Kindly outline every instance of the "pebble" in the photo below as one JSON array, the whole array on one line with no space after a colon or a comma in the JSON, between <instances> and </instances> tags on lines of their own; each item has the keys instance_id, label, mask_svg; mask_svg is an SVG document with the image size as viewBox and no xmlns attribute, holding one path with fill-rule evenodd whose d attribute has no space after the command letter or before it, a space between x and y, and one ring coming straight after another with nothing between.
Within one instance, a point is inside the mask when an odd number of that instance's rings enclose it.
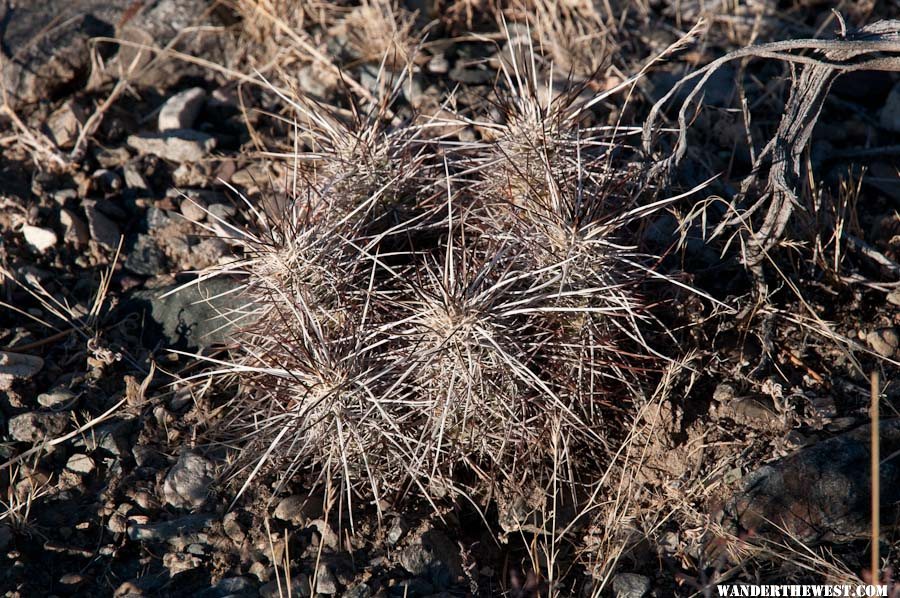
<instances>
[{"instance_id":1,"label":"pebble","mask_svg":"<svg viewBox=\"0 0 900 598\"><path fill-rule=\"evenodd\" d=\"M205 133L190 129L177 129L155 134L130 135L127 140L127 144L142 154L151 154L175 162L194 162L202 160L216 145L215 138Z\"/></svg>"},{"instance_id":2,"label":"pebble","mask_svg":"<svg viewBox=\"0 0 900 598\"><path fill-rule=\"evenodd\" d=\"M170 577L174 577L178 574L195 569L201 566L200 559L192 555L181 553L167 553L162 557L163 565L169 572Z\"/></svg>"},{"instance_id":3,"label":"pebble","mask_svg":"<svg viewBox=\"0 0 900 598\"><path fill-rule=\"evenodd\" d=\"M900 337L896 328L882 328L868 333L866 337L866 341L875 352L883 357L892 357L900 345Z\"/></svg>"},{"instance_id":4,"label":"pebble","mask_svg":"<svg viewBox=\"0 0 900 598\"><path fill-rule=\"evenodd\" d=\"M68 573L59 578L59 583L64 586L70 589L74 588L84 582L84 578L82 575L74 573Z\"/></svg>"},{"instance_id":5,"label":"pebble","mask_svg":"<svg viewBox=\"0 0 900 598\"><path fill-rule=\"evenodd\" d=\"M201 197L191 196L181 198L180 211L183 216L187 219L194 222L202 222L206 216L206 204Z\"/></svg>"},{"instance_id":6,"label":"pebble","mask_svg":"<svg viewBox=\"0 0 900 598\"><path fill-rule=\"evenodd\" d=\"M163 495L167 503L175 507L184 507L193 508L202 506L207 499L209 488L213 481L214 468L210 461L198 454L190 452L186 452L181 455L176 463L167 474L163 487Z\"/></svg>"},{"instance_id":7,"label":"pebble","mask_svg":"<svg viewBox=\"0 0 900 598\"><path fill-rule=\"evenodd\" d=\"M306 504L307 498L301 495L292 495L280 500L274 512L274 517L280 520L297 524L301 523L304 518L303 508Z\"/></svg>"},{"instance_id":8,"label":"pebble","mask_svg":"<svg viewBox=\"0 0 900 598\"><path fill-rule=\"evenodd\" d=\"M209 205L207 209L212 218L211 219L217 218L226 221L236 214L236 207L222 203L214 203Z\"/></svg>"},{"instance_id":9,"label":"pebble","mask_svg":"<svg viewBox=\"0 0 900 598\"><path fill-rule=\"evenodd\" d=\"M78 395L69 389L59 387L37 396L37 402L42 406L51 409L60 408L74 399Z\"/></svg>"},{"instance_id":10,"label":"pebble","mask_svg":"<svg viewBox=\"0 0 900 598\"><path fill-rule=\"evenodd\" d=\"M75 454L69 458L66 464L66 469L70 471L84 475L90 475L96 468L95 464L92 458L84 454Z\"/></svg>"},{"instance_id":11,"label":"pebble","mask_svg":"<svg viewBox=\"0 0 900 598\"><path fill-rule=\"evenodd\" d=\"M89 229L85 222L71 210L62 207L59 215L61 224L64 228L64 241L79 245L84 245L89 241L90 237Z\"/></svg>"},{"instance_id":12,"label":"pebble","mask_svg":"<svg viewBox=\"0 0 900 598\"><path fill-rule=\"evenodd\" d=\"M52 230L45 228L30 225L26 225L21 229L26 241L39 252L43 253L56 244L58 240L57 236Z\"/></svg>"},{"instance_id":13,"label":"pebble","mask_svg":"<svg viewBox=\"0 0 900 598\"><path fill-rule=\"evenodd\" d=\"M82 127L86 120L85 114L81 106L74 102L69 100L51 114L47 121L47 127L50 133L50 137L57 146L62 149L69 149L73 147L76 141Z\"/></svg>"},{"instance_id":14,"label":"pebble","mask_svg":"<svg viewBox=\"0 0 900 598\"><path fill-rule=\"evenodd\" d=\"M206 100L206 91L199 87L193 87L180 92L167 100L160 110L158 117L158 131L165 131L191 128L196 120Z\"/></svg>"},{"instance_id":15,"label":"pebble","mask_svg":"<svg viewBox=\"0 0 900 598\"><path fill-rule=\"evenodd\" d=\"M14 382L18 380L27 380L39 372L44 367L44 361L40 357L17 353L0 351L0 390L9 390Z\"/></svg>"},{"instance_id":16,"label":"pebble","mask_svg":"<svg viewBox=\"0 0 900 598\"><path fill-rule=\"evenodd\" d=\"M646 576L634 573L619 573L612 579L612 585L613 595L617 598L642 598L649 593L651 586L651 581Z\"/></svg>"},{"instance_id":17,"label":"pebble","mask_svg":"<svg viewBox=\"0 0 900 598\"><path fill-rule=\"evenodd\" d=\"M117 224L97 209L96 202L91 200L84 200L82 203L87 217L90 234L93 239L99 244L110 251L115 251L118 246L121 234L120 230Z\"/></svg>"},{"instance_id":18,"label":"pebble","mask_svg":"<svg viewBox=\"0 0 900 598\"><path fill-rule=\"evenodd\" d=\"M39 412L29 412L12 417L8 423L9 435L15 441L35 443L51 439L64 431L69 418L67 414Z\"/></svg>"}]
</instances>

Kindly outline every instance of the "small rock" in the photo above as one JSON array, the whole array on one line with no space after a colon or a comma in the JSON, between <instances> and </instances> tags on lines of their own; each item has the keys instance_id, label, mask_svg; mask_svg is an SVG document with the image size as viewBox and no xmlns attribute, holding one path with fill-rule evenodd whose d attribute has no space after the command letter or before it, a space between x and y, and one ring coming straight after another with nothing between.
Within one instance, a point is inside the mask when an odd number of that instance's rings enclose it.
<instances>
[{"instance_id":1,"label":"small rock","mask_svg":"<svg viewBox=\"0 0 900 598\"><path fill-rule=\"evenodd\" d=\"M149 235L143 234L139 234L124 263L124 267L134 273L143 276L155 276L165 271L166 263L166 257L163 251L159 247L154 239Z\"/></svg>"},{"instance_id":2,"label":"small rock","mask_svg":"<svg viewBox=\"0 0 900 598\"><path fill-rule=\"evenodd\" d=\"M134 518L127 531L130 539L134 541L159 542L165 542L179 537L197 533L210 527L217 518L211 514L195 514L164 522L157 523L139 522Z\"/></svg>"},{"instance_id":3,"label":"small rock","mask_svg":"<svg viewBox=\"0 0 900 598\"><path fill-rule=\"evenodd\" d=\"M900 289L895 289L888 294L886 298L887 302L892 305L900 307Z\"/></svg>"},{"instance_id":4,"label":"small rock","mask_svg":"<svg viewBox=\"0 0 900 598\"><path fill-rule=\"evenodd\" d=\"M76 393L66 388L56 388L44 393L38 395L37 400L38 404L49 409L53 409L60 408L77 397Z\"/></svg>"},{"instance_id":5,"label":"small rock","mask_svg":"<svg viewBox=\"0 0 900 598\"><path fill-rule=\"evenodd\" d=\"M173 506L194 508L202 506L207 499L209 488L213 481L214 468L211 462L198 454L190 452L184 452L166 476L163 488L163 495L166 501Z\"/></svg>"},{"instance_id":6,"label":"small rock","mask_svg":"<svg viewBox=\"0 0 900 598\"><path fill-rule=\"evenodd\" d=\"M292 495L280 500L274 512L274 517L280 520L297 524L302 522L304 518L303 508L307 502L307 497L300 495Z\"/></svg>"},{"instance_id":7,"label":"small rock","mask_svg":"<svg viewBox=\"0 0 900 598\"><path fill-rule=\"evenodd\" d=\"M132 163L128 163L123 168L124 181L127 188L132 190L141 191L146 191L150 189L144 178L136 166Z\"/></svg>"},{"instance_id":8,"label":"small rock","mask_svg":"<svg viewBox=\"0 0 900 598\"><path fill-rule=\"evenodd\" d=\"M892 357L900 344L900 337L896 328L883 328L868 333L866 337L866 341L875 352L884 357Z\"/></svg>"},{"instance_id":9,"label":"small rock","mask_svg":"<svg viewBox=\"0 0 900 598\"><path fill-rule=\"evenodd\" d=\"M316 592L320 594L331 595L337 594L338 592L337 582L333 574L327 566L324 563L319 565L316 571Z\"/></svg>"},{"instance_id":10,"label":"small rock","mask_svg":"<svg viewBox=\"0 0 900 598\"><path fill-rule=\"evenodd\" d=\"M110 516L107 525L107 529L111 532L116 534L125 533L128 531L128 522L126 516L119 512L113 512Z\"/></svg>"},{"instance_id":11,"label":"small rock","mask_svg":"<svg viewBox=\"0 0 900 598\"><path fill-rule=\"evenodd\" d=\"M142 154L152 154L174 162L195 162L203 159L216 145L216 139L210 135L190 129L177 129L155 134L129 135L127 144Z\"/></svg>"},{"instance_id":12,"label":"small rock","mask_svg":"<svg viewBox=\"0 0 900 598\"><path fill-rule=\"evenodd\" d=\"M247 577L230 577L222 579L213 586L214 594L211 595L226 597L226 596L247 595L257 595L255 584Z\"/></svg>"},{"instance_id":13,"label":"small rock","mask_svg":"<svg viewBox=\"0 0 900 598\"><path fill-rule=\"evenodd\" d=\"M175 577L177 574L192 570L201 566L200 559L192 555L181 553L166 553L163 557L163 566L168 569L170 577Z\"/></svg>"},{"instance_id":14,"label":"small rock","mask_svg":"<svg viewBox=\"0 0 900 598\"><path fill-rule=\"evenodd\" d=\"M642 598L649 593L651 586L651 581L646 576L634 573L619 573L612 579L612 587L613 593L616 598Z\"/></svg>"},{"instance_id":15,"label":"small rock","mask_svg":"<svg viewBox=\"0 0 900 598\"><path fill-rule=\"evenodd\" d=\"M52 230L40 227L29 225L25 225L22 230L25 240L38 251L42 253L54 246L57 242L57 236Z\"/></svg>"},{"instance_id":16,"label":"small rock","mask_svg":"<svg viewBox=\"0 0 900 598\"><path fill-rule=\"evenodd\" d=\"M82 203L86 213L91 237L99 244L108 250L115 251L118 247L121 234L118 225L97 209L96 202L91 200L84 200Z\"/></svg>"},{"instance_id":17,"label":"small rock","mask_svg":"<svg viewBox=\"0 0 900 598\"><path fill-rule=\"evenodd\" d=\"M392 519L391 525L387 532L386 537L388 544L392 545L396 545L408 531L409 527L404 518L400 516L398 516Z\"/></svg>"},{"instance_id":18,"label":"small rock","mask_svg":"<svg viewBox=\"0 0 900 598\"><path fill-rule=\"evenodd\" d=\"M15 441L35 443L51 439L64 431L69 418L66 414L38 412L29 412L12 417L8 423L9 435Z\"/></svg>"},{"instance_id":19,"label":"small rock","mask_svg":"<svg viewBox=\"0 0 900 598\"><path fill-rule=\"evenodd\" d=\"M66 469L70 471L84 475L89 475L95 470L95 463L88 455L82 454L75 454L69 458L66 464Z\"/></svg>"},{"instance_id":20,"label":"small rock","mask_svg":"<svg viewBox=\"0 0 900 598\"><path fill-rule=\"evenodd\" d=\"M186 197L183 197L180 206L180 213L187 219L194 222L202 222L206 216L206 204L201 197L193 196Z\"/></svg>"},{"instance_id":21,"label":"small rock","mask_svg":"<svg viewBox=\"0 0 900 598\"><path fill-rule=\"evenodd\" d=\"M191 129L206 99L206 92L202 88L194 87L178 93L167 100L160 110L158 118L158 131L166 131L184 129Z\"/></svg>"},{"instance_id":22,"label":"small rock","mask_svg":"<svg viewBox=\"0 0 900 598\"><path fill-rule=\"evenodd\" d=\"M449 62L444 54L435 54L429 61L427 65L429 71L434 74L446 74L449 70Z\"/></svg>"},{"instance_id":23,"label":"small rock","mask_svg":"<svg viewBox=\"0 0 900 598\"><path fill-rule=\"evenodd\" d=\"M310 522L309 526L315 528L318 532L324 546L332 550L337 550L339 545L339 538L328 523L322 519L317 519Z\"/></svg>"},{"instance_id":24,"label":"small rock","mask_svg":"<svg viewBox=\"0 0 900 598\"><path fill-rule=\"evenodd\" d=\"M362 583L357 585L350 588L343 594L343 598L371 598L372 594L372 591L367 584Z\"/></svg>"},{"instance_id":25,"label":"small rock","mask_svg":"<svg viewBox=\"0 0 900 598\"><path fill-rule=\"evenodd\" d=\"M79 245L84 245L89 241L90 237L89 229L82 219L69 209L62 208L59 215L60 221L64 228L64 241Z\"/></svg>"},{"instance_id":26,"label":"small rock","mask_svg":"<svg viewBox=\"0 0 900 598\"><path fill-rule=\"evenodd\" d=\"M47 127L50 133L50 137L59 148L64 149L71 149L74 145L86 119L84 111L79 104L69 100L50 115L47 121Z\"/></svg>"},{"instance_id":27,"label":"small rock","mask_svg":"<svg viewBox=\"0 0 900 598\"><path fill-rule=\"evenodd\" d=\"M74 588L84 582L84 578L82 575L74 573L68 573L59 578L59 583L64 586L70 589Z\"/></svg>"},{"instance_id":28,"label":"small rock","mask_svg":"<svg viewBox=\"0 0 900 598\"><path fill-rule=\"evenodd\" d=\"M9 390L14 382L18 380L27 380L39 372L44 367L44 361L39 357L29 355L10 352L0 351L0 390Z\"/></svg>"}]
</instances>

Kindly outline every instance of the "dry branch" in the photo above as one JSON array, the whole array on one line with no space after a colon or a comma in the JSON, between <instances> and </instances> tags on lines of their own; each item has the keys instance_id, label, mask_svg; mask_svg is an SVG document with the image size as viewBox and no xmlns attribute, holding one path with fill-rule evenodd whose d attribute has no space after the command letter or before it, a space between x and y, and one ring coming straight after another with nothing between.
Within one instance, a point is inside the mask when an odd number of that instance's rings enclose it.
<instances>
[{"instance_id":1,"label":"dry branch","mask_svg":"<svg viewBox=\"0 0 900 598\"><path fill-rule=\"evenodd\" d=\"M765 207L765 215L754 230L746 229L746 248L745 263L759 273L766 252L781 240L798 201L796 192L801 172L801 156L808 143L832 83L842 74L861 70L900 71L900 20L883 20L850 32L842 31L840 38L825 40L810 39L782 41L751 46L728 54L685 77L654 105L644 126L642 135L644 150L650 156L661 110L686 83L699 79L680 107L678 115L678 138L671 156L658 162L652 170L653 175L668 176L686 154L688 124L693 114L691 109L706 84L717 70L733 60L748 58L767 58L789 62L796 68L789 95L780 124L775 134L755 159L751 173L743 181L732 202L737 215L727 219L719 225L713 236L725 228L748 223L748 219Z\"/></svg>"}]
</instances>

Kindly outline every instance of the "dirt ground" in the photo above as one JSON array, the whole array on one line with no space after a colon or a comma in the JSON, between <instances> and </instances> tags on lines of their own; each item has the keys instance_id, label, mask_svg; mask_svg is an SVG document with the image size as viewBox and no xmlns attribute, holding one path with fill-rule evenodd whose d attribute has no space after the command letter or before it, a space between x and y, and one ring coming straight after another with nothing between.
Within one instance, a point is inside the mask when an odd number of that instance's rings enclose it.
<instances>
[{"instance_id":1,"label":"dirt ground","mask_svg":"<svg viewBox=\"0 0 900 598\"><path fill-rule=\"evenodd\" d=\"M894 2L793 0L512 1L486 0L237 0L220 4L199 0L43 0L0 7L3 94L0 112L0 590L7 596L622 596L714 595L720 583L869 583L872 554L879 555L879 579L896 591L892 574L900 565L900 424L896 381L900 356L900 76L900 7ZM501 483L474 457L452 468L455 483L478 490L469 496L407 480L376 500L304 461L288 476L281 464L251 472L265 449L228 427L240 415L232 406L259 390L243 379L208 375L247 350L241 324L222 317L248 273L231 275L235 256L249 253L243 230L255 230L257 209L270 215L297 201L297 157L316 163L315 141L298 134L300 107L352 124L369 117L421 128L413 147L440 148L449 188L489 172L494 181L529 168L503 153L497 167L469 167L468 156L526 136L509 111L514 68L525 68L537 106L579 106L572 130L598 137L616 182L634 214L617 232L647 266L626 283L648 315L618 349L629 382L603 404L601 456L567 446L579 468L571 489ZM872 526L871 437L880 437L880 526ZM872 424L872 375L878 380L880 420ZM206 283L182 288L202 271L221 273Z\"/></svg>"}]
</instances>

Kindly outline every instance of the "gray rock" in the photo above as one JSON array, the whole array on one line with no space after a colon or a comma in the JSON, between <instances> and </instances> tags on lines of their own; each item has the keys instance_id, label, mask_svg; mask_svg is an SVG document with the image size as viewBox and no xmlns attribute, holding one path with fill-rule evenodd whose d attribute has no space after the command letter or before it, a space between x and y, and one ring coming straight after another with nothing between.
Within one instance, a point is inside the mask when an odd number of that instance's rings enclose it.
<instances>
[{"instance_id":1,"label":"gray rock","mask_svg":"<svg viewBox=\"0 0 900 598\"><path fill-rule=\"evenodd\" d=\"M238 287L238 283L225 277L218 277L190 286L164 297L163 295L178 288L174 285L156 289L135 292L130 309L148 312L150 324L145 331L145 341L155 342L154 335L169 345L190 348L207 347L227 341L232 330L225 315L231 309L236 309L244 303L239 292L232 292ZM250 324L249 320L242 320L241 325Z\"/></svg>"},{"instance_id":2,"label":"gray rock","mask_svg":"<svg viewBox=\"0 0 900 598\"><path fill-rule=\"evenodd\" d=\"M274 512L274 517L280 520L298 524L305 520L303 509L308 499L306 496L298 495L293 495L280 500Z\"/></svg>"},{"instance_id":3,"label":"gray rock","mask_svg":"<svg viewBox=\"0 0 900 598\"><path fill-rule=\"evenodd\" d=\"M179 129L153 134L130 135L126 143L142 154L151 154L175 162L194 162L202 160L216 145L216 139L208 134L190 129Z\"/></svg>"},{"instance_id":4,"label":"gray rock","mask_svg":"<svg viewBox=\"0 0 900 598\"><path fill-rule=\"evenodd\" d=\"M868 333L866 337L867 342L875 352L884 357L892 357L900 345L900 335L895 327L878 329Z\"/></svg>"},{"instance_id":5,"label":"gray rock","mask_svg":"<svg viewBox=\"0 0 900 598\"><path fill-rule=\"evenodd\" d=\"M79 245L84 245L90 240L90 232L86 223L72 211L61 207L59 216L61 224L64 228L64 241Z\"/></svg>"},{"instance_id":6,"label":"gray rock","mask_svg":"<svg viewBox=\"0 0 900 598\"><path fill-rule=\"evenodd\" d=\"M41 253L45 252L56 244L58 240L57 236L52 230L45 228L30 225L26 225L21 229L25 239L34 249Z\"/></svg>"},{"instance_id":7,"label":"gray rock","mask_svg":"<svg viewBox=\"0 0 900 598\"><path fill-rule=\"evenodd\" d=\"M867 537L870 531L869 513L870 495L870 426L866 425L802 449L778 461L760 468L745 476L735 494L725 506L726 524L739 532L745 530L764 538L782 539L783 532L808 545L823 542L842 542ZM900 496L900 419L882 421L880 428L882 462L880 468L881 486L882 526L895 525Z\"/></svg>"},{"instance_id":8,"label":"gray rock","mask_svg":"<svg viewBox=\"0 0 900 598\"><path fill-rule=\"evenodd\" d=\"M134 245L129 251L124 263L124 267L134 273L143 276L155 276L164 272L166 267L166 257L163 251L159 247L154 239L149 235L141 234L136 237Z\"/></svg>"},{"instance_id":9,"label":"gray rock","mask_svg":"<svg viewBox=\"0 0 900 598\"><path fill-rule=\"evenodd\" d=\"M207 591L201 593L201 598L221 598L239 596L257 596L258 594L255 584L247 577L230 577L222 579Z\"/></svg>"},{"instance_id":10,"label":"gray rock","mask_svg":"<svg viewBox=\"0 0 900 598\"><path fill-rule=\"evenodd\" d=\"M612 587L613 593L616 598L642 598L649 593L651 586L650 579L645 576L634 573L619 573L612 579Z\"/></svg>"},{"instance_id":11,"label":"gray rock","mask_svg":"<svg viewBox=\"0 0 900 598\"><path fill-rule=\"evenodd\" d=\"M234 206L222 203L213 203L208 207L208 211L213 218L218 218L227 221L236 214L236 209Z\"/></svg>"},{"instance_id":12,"label":"gray rock","mask_svg":"<svg viewBox=\"0 0 900 598\"><path fill-rule=\"evenodd\" d=\"M124 181L127 188L136 191L148 191L149 187L138 168L133 163L128 163L123 166Z\"/></svg>"},{"instance_id":13,"label":"gray rock","mask_svg":"<svg viewBox=\"0 0 900 598\"><path fill-rule=\"evenodd\" d=\"M163 487L163 495L167 503L175 507L197 508L203 505L208 497L209 487L214 480L214 467L210 461L198 454L190 452L186 452L181 454L177 462L170 470L165 479Z\"/></svg>"},{"instance_id":14,"label":"gray rock","mask_svg":"<svg viewBox=\"0 0 900 598\"><path fill-rule=\"evenodd\" d=\"M99 244L110 251L115 251L118 247L121 235L118 225L108 217L97 209L96 201L91 200L84 200L82 203L87 217L89 230L91 237Z\"/></svg>"},{"instance_id":15,"label":"gray rock","mask_svg":"<svg viewBox=\"0 0 900 598\"><path fill-rule=\"evenodd\" d=\"M35 443L51 439L61 434L65 429L69 418L66 414L39 412L29 412L12 417L8 423L9 435L15 441Z\"/></svg>"},{"instance_id":16,"label":"gray rock","mask_svg":"<svg viewBox=\"0 0 900 598\"><path fill-rule=\"evenodd\" d=\"M206 100L206 91L199 87L193 87L182 91L171 97L163 105L158 116L158 128L160 132L181 129L190 129L193 125Z\"/></svg>"},{"instance_id":17,"label":"gray rock","mask_svg":"<svg viewBox=\"0 0 900 598\"><path fill-rule=\"evenodd\" d=\"M391 524L387 532L386 537L388 544L395 545L401 540L408 530L409 527L406 521L403 517L398 515L392 519Z\"/></svg>"},{"instance_id":18,"label":"gray rock","mask_svg":"<svg viewBox=\"0 0 900 598\"><path fill-rule=\"evenodd\" d=\"M428 576L432 584L439 589L443 589L457 582L463 576L462 563L458 547L442 532L435 530L431 530L422 534L418 541L411 544L400 551L399 560L401 566L412 575L419 576Z\"/></svg>"},{"instance_id":19,"label":"gray rock","mask_svg":"<svg viewBox=\"0 0 900 598\"><path fill-rule=\"evenodd\" d=\"M165 522L141 524L132 524L128 526L128 537L134 541L157 542L167 542L174 539L198 533L210 527L216 520L216 516L211 514L194 514Z\"/></svg>"},{"instance_id":20,"label":"gray rock","mask_svg":"<svg viewBox=\"0 0 900 598\"><path fill-rule=\"evenodd\" d=\"M40 357L29 355L11 352L0 351L0 390L9 390L14 382L20 380L27 380L36 374L43 368L44 362Z\"/></svg>"}]
</instances>

